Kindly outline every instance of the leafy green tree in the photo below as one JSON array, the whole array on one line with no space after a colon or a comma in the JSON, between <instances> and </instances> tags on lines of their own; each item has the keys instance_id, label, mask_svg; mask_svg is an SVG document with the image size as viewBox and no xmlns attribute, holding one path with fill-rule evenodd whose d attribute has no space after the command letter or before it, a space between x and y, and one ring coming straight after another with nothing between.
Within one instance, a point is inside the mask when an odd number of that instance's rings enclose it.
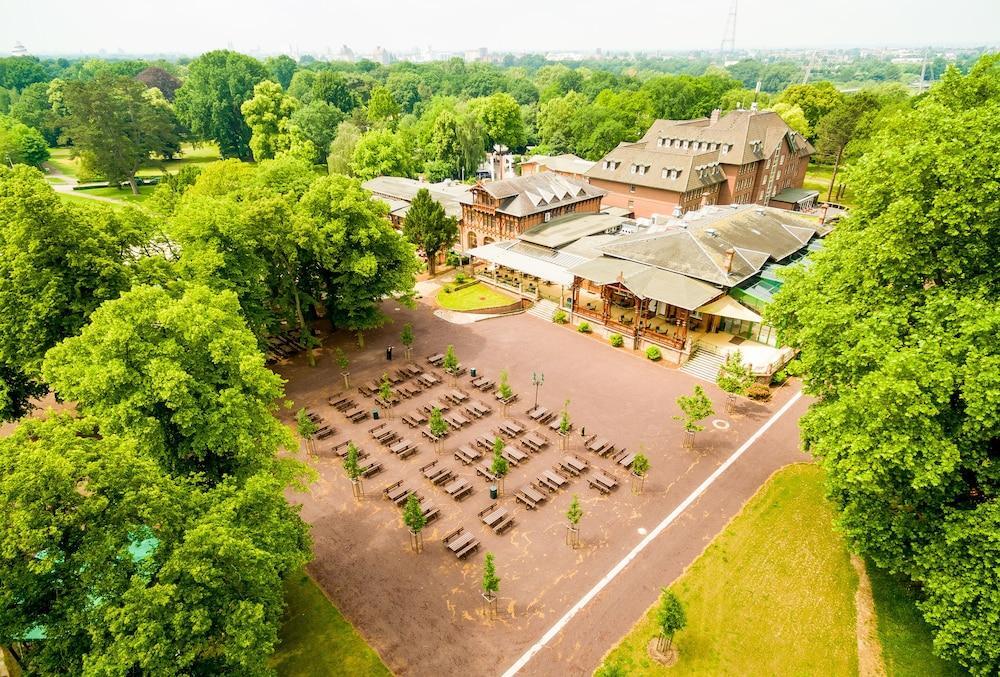
<instances>
[{"instance_id":1,"label":"leafy green tree","mask_svg":"<svg viewBox=\"0 0 1000 677\"><path fill-rule=\"evenodd\" d=\"M743 396L754 382L751 366L744 363L742 353L737 350L726 355L724 362L720 367L716 377L716 382L719 388L730 395L729 403L730 409L736 396Z\"/></svg>"},{"instance_id":2,"label":"leafy green tree","mask_svg":"<svg viewBox=\"0 0 1000 677\"><path fill-rule=\"evenodd\" d=\"M568 410L569 401L568 399L564 402L564 406L560 414L559 429L560 434L564 436L568 435L572 425Z\"/></svg>"},{"instance_id":3,"label":"leafy green tree","mask_svg":"<svg viewBox=\"0 0 1000 677\"><path fill-rule=\"evenodd\" d=\"M482 584L482 589L485 596L490 599L494 599L499 591L499 586L501 579L497 576L496 572L494 556L492 553L486 553L484 564L484 570Z\"/></svg>"},{"instance_id":4,"label":"leafy green tree","mask_svg":"<svg viewBox=\"0 0 1000 677\"><path fill-rule=\"evenodd\" d=\"M394 70L387 79L386 85L394 101L397 101L402 113L407 114L414 112L414 107L422 100L421 91L423 80L416 72Z\"/></svg>"},{"instance_id":5,"label":"leafy green tree","mask_svg":"<svg viewBox=\"0 0 1000 677\"><path fill-rule=\"evenodd\" d=\"M66 82L63 88L63 101L68 113L63 120L64 134L73 141L74 154L82 158L84 166L115 184L128 182L134 194L139 194L134 174L152 153L178 147L176 127L169 109L153 104L145 94L146 90L143 84L131 78L103 75L94 80Z\"/></svg>"},{"instance_id":6,"label":"leafy green tree","mask_svg":"<svg viewBox=\"0 0 1000 677\"><path fill-rule=\"evenodd\" d=\"M50 99L50 84L39 82L31 85L24 89L10 107L10 116L42 133L47 143L52 147L58 143L61 131L58 116L54 113Z\"/></svg>"},{"instance_id":7,"label":"leafy green tree","mask_svg":"<svg viewBox=\"0 0 1000 677\"><path fill-rule=\"evenodd\" d=\"M373 87L365 112L366 118L371 126L383 125L394 127L400 113L399 105L394 99L389 89L383 86Z\"/></svg>"},{"instance_id":8,"label":"leafy green tree","mask_svg":"<svg viewBox=\"0 0 1000 677\"><path fill-rule=\"evenodd\" d=\"M499 491L502 496L503 490L504 479L509 470L509 462L503 457L502 453L506 446L505 442L499 437L495 437L493 444L493 455L490 468L493 475L497 478Z\"/></svg>"},{"instance_id":9,"label":"leafy green tree","mask_svg":"<svg viewBox=\"0 0 1000 677\"><path fill-rule=\"evenodd\" d=\"M575 528L577 527L584 513L580 505L578 495L574 494L566 514L568 522Z\"/></svg>"},{"instance_id":10,"label":"leafy green tree","mask_svg":"<svg viewBox=\"0 0 1000 677\"><path fill-rule=\"evenodd\" d=\"M487 147L491 148L495 144L500 144L514 150L523 148L526 142L526 131L520 107L515 99L507 93L497 93L485 98L475 100L470 104L477 113Z\"/></svg>"},{"instance_id":11,"label":"leafy green tree","mask_svg":"<svg viewBox=\"0 0 1000 677\"><path fill-rule=\"evenodd\" d=\"M507 370L501 370L500 375L500 380L498 388L498 391L502 400L508 400L514 396L512 389L508 381L508 375Z\"/></svg>"},{"instance_id":12,"label":"leafy green tree","mask_svg":"<svg viewBox=\"0 0 1000 677\"><path fill-rule=\"evenodd\" d=\"M315 75L312 85L312 100L325 101L345 113L350 113L361 104L358 97L351 88L350 84L343 74L335 71L321 71Z\"/></svg>"},{"instance_id":13,"label":"leafy green tree","mask_svg":"<svg viewBox=\"0 0 1000 677\"><path fill-rule=\"evenodd\" d=\"M409 241L418 247L426 255L430 276L436 275L436 259L439 252L449 249L455 242L458 236L457 218L447 216L443 206L432 198L428 190L422 188L416 194L411 203L403 222L403 232Z\"/></svg>"},{"instance_id":14,"label":"leafy green tree","mask_svg":"<svg viewBox=\"0 0 1000 677\"><path fill-rule=\"evenodd\" d=\"M818 155L834 163L827 200L831 199L843 155L848 145L854 138L859 124L867 112L878 105L874 97L863 93L854 95L850 96L819 120L816 130Z\"/></svg>"},{"instance_id":15,"label":"leafy green tree","mask_svg":"<svg viewBox=\"0 0 1000 677\"><path fill-rule=\"evenodd\" d=\"M385 205L371 199L356 180L341 176L330 176L317 179L299 201L295 226L303 272L309 278L303 286L311 291L310 296L323 302L334 324L359 332L380 326L386 320L378 307L385 297L395 295L410 299L418 263L412 246L392 228L387 218Z\"/></svg>"},{"instance_id":16,"label":"leafy green tree","mask_svg":"<svg viewBox=\"0 0 1000 677\"><path fill-rule=\"evenodd\" d=\"M310 142L314 151L308 159L313 164L321 164L325 162L332 142L337 134L338 127L344 116L340 110L325 101L313 101L300 107L292 113L290 124L292 134L300 133L302 137Z\"/></svg>"},{"instance_id":17,"label":"leafy green tree","mask_svg":"<svg viewBox=\"0 0 1000 677\"><path fill-rule=\"evenodd\" d=\"M441 450L441 439L448 433L448 424L444 419L441 410L435 406L430 413L428 423L428 427L431 434L437 438L435 445L438 452Z\"/></svg>"},{"instance_id":18,"label":"leafy green tree","mask_svg":"<svg viewBox=\"0 0 1000 677\"><path fill-rule=\"evenodd\" d=\"M182 474L201 473L206 481L217 484L228 475L246 475L274 465L277 448L294 446L288 432L273 414L283 391L281 379L266 368L255 339L243 320L235 295L229 292L216 293L203 286L191 285L178 294L153 286L138 286L96 309L79 335L65 340L47 353L43 370L46 380L61 398L75 401L79 409L96 419L106 431L133 434L169 472Z\"/></svg>"},{"instance_id":19,"label":"leafy green tree","mask_svg":"<svg viewBox=\"0 0 1000 677\"><path fill-rule=\"evenodd\" d=\"M0 59L0 86L21 92L33 84L43 84L50 79L48 68L35 56L9 56Z\"/></svg>"},{"instance_id":20,"label":"leafy green tree","mask_svg":"<svg viewBox=\"0 0 1000 677\"><path fill-rule=\"evenodd\" d=\"M314 437L318 429L317 425L308 414L305 408L302 408L297 411L295 419L296 421L296 430L299 436L305 440L310 453L314 453Z\"/></svg>"},{"instance_id":21,"label":"leafy green tree","mask_svg":"<svg viewBox=\"0 0 1000 677\"><path fill-rule=\"evenodd\" d=\"M689 396L679 396L676 401L684 416L674 416L675 420L683 420L683 426L690 439L693 439L694 434L704 430L704 426L700 425L700 421L714 414L714 410L711 402L700 385L695 385L693 394Z\"/></svg>"},{"instance_id":22,"label":"leafy green tree","mask_svg":"<svg viewBox=\"0 0 1000 677\"><path fill-rule=\"evenodd\" d=\"M412 151L402 136L387 129L376 129L363 134L355 146L351 156L350 167L351 174L365 181L379 176L397 176L410 177L413 173Z\"/></svg>"},{"instance_id":23,"label":"leafy green tree","mask_svg":"<svg viewBox=\"0 0 1000 677\"><path fill-rule=\"evenodd\" d=\"M405 323L401 332L400 339L407 352L407 359L409 359L409 354L411 350L411 347L414 341L414 337L413 328L411 323Z\"/></svg>"},{"instance_id":24,"label":"leafy green tree","mask_svg":"<svg viewBox=\"0 0 1000 677\"><path fill-rule=\"evenodd\" d=\"M345 471L351 481L356 481L361 477L362 473L359 463L359 450L353 442L349 442L346 456L344 462Z\"/></svg>"},{"instance_id":25,"label":"leafy green tree","mask_svg":"<svg viewBox=\"0 0 1000 677\"><path fill-rule=\"evenodd\" d=\"M310 103L313 99L313 87L315 83L317 72L309 69L300 68L294 72L286 91L292 96L303 103Z\"/></svg>"},{"instance_id":26,"label":"leafy green tree","mask_svg":"<svg viewBox=\"0 0 1000 677\"><path fill-rule=\"evenodd\" d=\"M660 604L657 609L656 622L660 634L659 641L661 650L669 650L672 645L674 634L686 626L686 614L682 604L675 594L667 588L663 588L661 593Z\"/></svg>"},{"instance_id":27,"label":"leafy green tree","mask_svg":"<svg viewBox=\"0 0 1000 677\"><path fill-rule=\"evenodd\" d=\"M997 505L1000 477L994 467L1000 407L996 394L1000 380L1000 314L996 302L1000 281L996 259L1000 194L994 179L1000 156L1000 56L985 56L964 77L953 69L912 108L888 118L866 154L851 168L858 205L808 267L792 270L767 315L786 344L800 348L807 392L817 397L800 423L804 442L825 467L829 494L840 510L839 525L853 546L881 567L910 576L923 585L927 595L920 605L936 633L935 651L977 674L995 674L1000 667L1000 622L995 613L996 572L1000 559L994 542L981 542L981 535L998 531Z\"/></svg>"},{"instance_id":28,"label":"leafy green tree","mask_svg":"<svg viewBox=\"0 0 1000 677\"><path fill-rule=\"evenodd\" d=\"M844 95L839 92L833 84L828 81L821 81L804 84L795 84L785 88L776 99L776 103L783 103L792 106L798 106L802 111L810 129L815 129L821 118L833 110L844 101Z\"/></svg>"},{"instance_id":29,"label":"leafy green tree","mask_svg":"<svg viewBox=\"0 0 1000 677\"><path fill-rule=\"evenodd\" d=\"M29 409L28 399L45 392L40 376L44 352L66 337L75 335L102 301L116 298L143 271L142 258L150 240L149 220L138 210L113 211L96 207L72 207L60 200L39 171L20 164L12 168L0 165L0 370L5 374L0 392L0 421L15 418Z\"/></svg>"},{"instance_id":30,"label":"leafy green tree","mask_svg":"<svg viewBox=\"0 0 1000 677\"><path fill-rule=\"evenodd\" d=\"M251 131L251 137L249 143L253 156L257 160L272 158L290 148L292 141L289 128L291 117L298 107L298 101L286 94L278 83L268 80L264 80L254 86L253 97L242 103L241 110L244 121Z\"/></svg>"},{"instance_id":31,"label":"leafy green tree","mask_svg":"<svg viewBox=\"0 0 1000 677\"><path fill-rule=\"evenodd\" d=\"M782 118L782 119L790 128L806 137L811 137L811 128L801 108L797 105L790 104L783 102L778 102L770 108Z\"/></svg>"},{"instance_id":32,"label":"leafy green tree","mask_svg":"<svg viewBox=\"0 0 1000 677\"><path fill-rule=\"evenodd\" d=\"M415 551L419 552L421 548L420 534L426 524L426 517L424 516L422 507L416 495L412 492L408 497L404 507L403 516L404 522L412 534L413 540L413 547Z\"/></svg>"},{"instance_id":33,"label":"leafy green tree","mask_svg":"<svg viewBox=\"0 0 1000 677\"><path fill-rule=\"evenodd\" d=\"M284 54L273 57L269 57L264 61L264 65L272 79L280 84L283 89L287 91L298 68L297 63L290 57Z\"/></svg>"},{"instance_id":34,"label":"leafy green tree","mask_svg":"<svg viewBox=\"0 0 1000 677\"><path fill-rule=\"evenodd\" d=\"M449 344L446 348L446 351L442 363L442 368L449 373L454 373L458 366L460 365L454 350L454 346Z\"/></svg>"},{"instance_id":35,"label":"leafy green tree","mask_svg":"<svg viewBox=\"0 0 1000 677\"><path fill-rule=\"evenodd\" d=\"M48 144L40 132L6 115L0 115L0 162L7 164L16 163L38 166L49 158Z\"/></svg>"},{"instance_id":36,"label":"leafy green tree","mask_svg":"<svg viewBox=\"0 0 1000 677\"><path fill-rule=\"evenodd\" d=\"M244 120L241 111L242 104L253 96L254 86L267 78L267 72L261 64L251 57L227 50L218 50L205 53L193 60L188 67L188 75L175 97L177 112L181 119L196 136L217 141L222 158L254 159L250 147L251 130Z\"/></svg>"},{"instance_id":37,"label":"leafy green tree","mask_svg":"<svg viewBox=\"0 0 1000 677\"><path fill-rule=\"evenodd\" d=\"M335 135L329 146L329 152L327 158L328 170L330 174L338 174L349 175L351 171L351 164L355 148L363 135L360 128L352 122L345 121L338 124Z\"/></svg>"}]
</instances>

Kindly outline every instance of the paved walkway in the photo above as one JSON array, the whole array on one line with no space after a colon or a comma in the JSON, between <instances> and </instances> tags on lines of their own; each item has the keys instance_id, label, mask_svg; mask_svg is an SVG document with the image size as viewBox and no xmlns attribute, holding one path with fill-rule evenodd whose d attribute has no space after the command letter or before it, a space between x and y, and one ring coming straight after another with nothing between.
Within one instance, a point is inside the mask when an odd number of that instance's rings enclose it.
<instances>
[{"instance_id":1,"label":"paved walkway","mask_svg":"<svg viewBox=\"0 0 1000 677\"><path fill-rule=\"evenodd\" d=\"M73 190L79 183L76 178L61 172L53 165L49 163L42 163L46 170L46 177L59 179L59 182L50 182L51 186L56 192L85 198L91 200L113 204L124 204L123 201L108 197L89 194L87 190Z\"/></svg>"}]
</instances>

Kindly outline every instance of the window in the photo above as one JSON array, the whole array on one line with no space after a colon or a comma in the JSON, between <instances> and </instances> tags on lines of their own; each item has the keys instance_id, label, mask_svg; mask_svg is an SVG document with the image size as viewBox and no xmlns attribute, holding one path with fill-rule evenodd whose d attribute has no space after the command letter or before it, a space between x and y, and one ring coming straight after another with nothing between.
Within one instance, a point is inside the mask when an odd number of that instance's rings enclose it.
<instances>
[{"instance_id":1,"label":"window","mask_svg":"<svg viewBox=\"0 0 1000 677\"><path fill-rule=\"evenodd\" d=\"M545 212L544 215L544 222L547 223L550 221L551 217L551 212Z\"/></svg>"},{"instance_id":2,"label":"window","mask_svg":"<svg viewBox=\"0 0 1000 677\"><path fill-rule=\"evenodd\" d=\"M779 165L784 165L785 161L785 157L786 156L782 155L780 156L779 157Z\"/></svg>"},{"instance_id":3,"label":"window","mask_svg":"<svg viewBox=\"0 0 1000 677\"><path fill-rule=\"evenodd\" d=\"M635 203L634 199L629 199L627 203L627 205L629 209L633 209L635 205Z\"/></svg>"},{"instance_id":4,"label":"window","mask_svg":"<svg viewBox=\"0 0 1000 677\"><path fill-rule=\"evenodd\" d=\"M670 170L666 169L668 168L663 168L661 171L661 177L662 179L666 179L668 178L670 174Z\"/></svg>"},{"instance_id":5,"label":"window","mask_svg":"<svg viewBox=\"0 0 1000 677\"><path fill-rule=\"evenodd\" d=\"M633 184L629 186L629 192L631 193L635 193L636 189L635 185Z\"/></svg>"}]
</instances>

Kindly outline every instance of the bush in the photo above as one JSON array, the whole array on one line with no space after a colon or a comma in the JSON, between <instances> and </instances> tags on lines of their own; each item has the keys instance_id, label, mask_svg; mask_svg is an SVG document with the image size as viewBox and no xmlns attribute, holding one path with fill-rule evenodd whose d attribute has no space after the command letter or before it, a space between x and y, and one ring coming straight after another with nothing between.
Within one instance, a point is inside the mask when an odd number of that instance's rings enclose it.
<instances>
[{"instance_id":1,"label":"bush","mask_svg":"<svg viewBox=\"0 0 1000 677\"><path fill-rule=\"evenodd\" d=\"M458 272L455 276L455 282L460 284L465 282L468 279L466 275L462 272Z\"/></svg>"},{"instance_id":2,"label":"bush","mask_svg":"<svg viewBox=\"0 0 1000 677\"><path fill-rule=\"evenodd\" d=\"M793 377L799 377L804 373L804 369L801 360L797 358L795 358L786 365L784 369L788 376Z\"/></svg>"},{"instance_id":3,"label":"bush","mask_svg":"<svg viewBox=\"0 0 1000 677\"><path fill-rule=\"evenodd\" d=\"M446 265L451 266L457 266L461 264L461 258L457 252L451 251L446 254Z\"/></svg>"},{"instance_id":4,"label":"bush","mask_svg":"<svg viewBox=\"0 0 1000 677\"><path fill-rule=\"evenodd\" d=\"M771 393L770 389L767 385L760 383L753 383L748 389L746 393L747 397L753 400L762 401L768 401L771 397Z\"/></svg>"},{"instance_id":5,"label":"bush","mask_svg":"<svg viewBox=\"0 0 1000 677\"><path fill-rule=\"evenodd\" d=\"M661 357L661 353L660 349L656 346L651 346L647 348L646 353L647 358L653 361L658 361Z\"/></svg>"},{"instance_id":6,"label":"bush","mask_svg":"<svg viewBox=\"0 0 1000 677\"><path fill-rule=\"evenodd\" d=\"M610 345L614 347L619 347L623 346L624 341L622 335L615 333L610 336L609 339Z\"/></svg>"},{"instance_id":7,"label":"bush","mask_svg":"<svg viewBox=\"0 0 1000 677\"><path fill-rule=\"evenodd\" d=\"M578 327L578 331L581 333L591 333L592 330L588 322L582 322Z\"/></svg>"},{"instance_id":8,"label":"bush","mask_svg":"<svg viewBox=\"0 0 1000 677\"><path fill-rule=\"evenodd\" d=\"M784 383L788 378L788 373L784 370L779 370L772 375L771 383L775 385L780 385Z\"/></svg>"},{"instance_id":9,"label":"bush","mask_svg":"<svg viewBox=\"0 0 1000 677\"><path fill-rule=\"evenodd\" d=\"M445 285L443 289L444 289L444 292L450 294L452 291L452 287L449 285Z\"/></svg>"},{"instance_id":10,"label":"bush","mask_svg":"<svg viewBox=\"0 0 1000 677\"><path fill-rule=\"evenodd\" d=\"M552 315L552 322L559 324L564 324L568 323L568 316L566 312L558 308Z\"/></svg>"}]
</instances>

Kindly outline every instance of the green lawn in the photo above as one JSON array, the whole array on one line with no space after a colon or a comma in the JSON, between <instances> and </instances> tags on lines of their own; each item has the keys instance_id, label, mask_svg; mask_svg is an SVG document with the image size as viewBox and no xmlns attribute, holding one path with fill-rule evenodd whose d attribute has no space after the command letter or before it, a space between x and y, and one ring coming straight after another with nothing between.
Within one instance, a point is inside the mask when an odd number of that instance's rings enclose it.
<instances>
[{"instance_id":1,"label":"green lawn","mask_svg":"<svg viewBox=\"0 0 1000 677\"><path fill-rule=\"evenodd\" d=\"M91 199L79 194L81 191L77 191L77 193L69 194L61 192L57 194L61 200L71 204L100 205L108 206L116 210L124 208L127 202L109 202L101 200L97 200Z\"/></svg>"},{"instance_id":2,"label":"green lawn","mask_svg":"<svg viewBox=\"0 0 1000 677\"><path fill-rule=\"evenodd\" d=\"M915 604L917 597L912 585L885 572L868 563L867 569L871 580L878 623L878 635L882 645L884 661L888 677L908 677L912 675L920 675L924 677L947 677L967 674L958 666L941 660L932 653L932 632L922 618Z\"/></svg>"},{"instance_id":3,"label":"green lawn","mask_svg":"<svg viewBox=\"0 0 1000 677\"><path fill-rule=\"evenodd\" d=\"M285 585L287 607L281 630L279 647L271 659L271 665L281 677L335 676L362 675L368 676L391 675L378 656L364 641L353 627L330 602L309 576L302 573L292 577Z\"/></svg>"},{"instance_id":4,"label":"green lawn","mask_svg":"<svg viewBox=\"0 0 1000 677\"><path fill-rule=\"evenodd\" d=\"M607 657L604 665L617 665L630 677L642 675L797 674L852 675L858 672L854 596L858 581L842 538L830 528L834 510L824 498L821 468L801 463L781 471L754 496L741 513L672 587L686 608L688 625L676 638L681 660L667 670L647 657L647 643L654 634L654 606Z\"/></svg>"},{"instance_id":5,"label":"green lawn","mask_svg":"<svg viewBox=\"0 0 1000 677\"><path fill-rule=\"evenodd\" d=\"M809 164L804 181L803 188L819 190L819 200L826 200L828 193L833 172L832 165ZM836 196L838 188L834 189L832 201L841 203L849 207L854 206L854 196L849 184L839 201ZM837 185L846 181L845 166L841 166L838 170Z\"/></svg>"},{"instance_id":6,"label":"green lawn","mask_svg":"<svg viewBox=\"0 0 1000 677\"><path fill-rule=\"evenodd\" d=\"M173 173L185 166L199 166L211 163L220 159L217 146L211 143L207 143L196 147L191 144L182 144L180 157L169 160L150 160L137 172L137 176L144 177L161 175L164 171ZM64 147L54 147L49 149L50 155L48 163L61 172L76 178L81 182L100 181L102 177L82 175L79 159L69 157L73 149Z\"/></svg>"},{"instance_id":7,"label":"green lawn","mask_svg":"<svg viewBox=\"0 0 1000 677\"><path fill-rule=\"evenodd\" d=\"M155 188L153 185L144 185L139 187L139 195L134 195L129 187L122 189L114 187L105 187L89 189L85 191L75 191L78 193L86 193L86 194L109 198L123 202L136 204L144 202L152 193Z\"/></svg>"},{"instance_id":8,"label":"green lawn","mask_svg":"<svg viewBox=\"0 0 1000 677\"><path fill-rule=\"evenodd\" d=\"M517 299L483 283L476 284L453 292L446 292L444 288L438 293L437 301L440 306L447 309L458 311L465 311L489 308L514 303Z\"/></svg>"}]
</instances>

